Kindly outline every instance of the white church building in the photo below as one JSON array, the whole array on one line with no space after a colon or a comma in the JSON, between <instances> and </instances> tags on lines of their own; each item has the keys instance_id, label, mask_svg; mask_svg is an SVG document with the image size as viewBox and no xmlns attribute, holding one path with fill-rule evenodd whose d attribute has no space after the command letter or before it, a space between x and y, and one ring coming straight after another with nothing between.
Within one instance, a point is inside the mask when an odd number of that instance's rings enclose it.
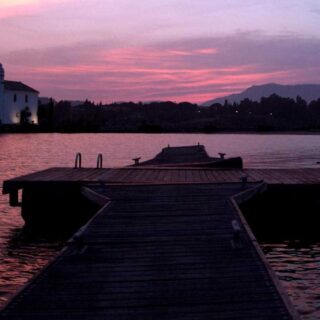
<instances>
[{"instance_id":1,"label":"white church building","mask_svg":"<svg viewBox=\"0 0 320 320\"><path fill-rule=\"evenodd\" d=\"M5 72L3 67L0 62L0 124L8 124L31 123L37 124L38 122L37 116L39 93L38 91L28 86L21 82L11 81L5 80Z\"/></svg>"}]
</instances>

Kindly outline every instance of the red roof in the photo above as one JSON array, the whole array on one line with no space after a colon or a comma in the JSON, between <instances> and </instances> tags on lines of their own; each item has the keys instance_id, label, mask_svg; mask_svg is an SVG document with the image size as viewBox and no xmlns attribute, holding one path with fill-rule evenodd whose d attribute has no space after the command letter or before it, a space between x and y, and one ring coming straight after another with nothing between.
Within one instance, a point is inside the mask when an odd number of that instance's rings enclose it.
<instances>
[{"instance_id":1,"label":"red roof","mask_svg":"<svg viewBox=\"0 0 320 320\"><path fill-rule=\"evenodd\" d=\"M28 86L21 82L11 81L4 80L4 86L5 90L16 91L21 91L32 92L39 93L38 91Z\"/></svg>"}]
</instances>

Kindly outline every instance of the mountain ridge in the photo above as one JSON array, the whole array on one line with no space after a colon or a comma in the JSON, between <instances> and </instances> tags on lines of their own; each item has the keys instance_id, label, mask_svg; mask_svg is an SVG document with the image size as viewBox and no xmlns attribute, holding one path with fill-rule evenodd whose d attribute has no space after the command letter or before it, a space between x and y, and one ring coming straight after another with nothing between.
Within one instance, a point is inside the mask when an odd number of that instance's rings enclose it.
<instances>
[{"instance_id":1,"label":"mountain ridge","mask_svg":"<svg viewBox=\"0 0 320 320\"><path fill-rule=\"evenodd\" d=\"M215 103L219 103L223 104L227 99L229 103L238 103L247 98L254 101L259 101L263 97L267 97L273 94L276 94L282 97L286 97L296 99L297 95L301 97L309 103L313 100L320 98L320 84L305 84L287 85L283 85L275 83L269 83L261 85L255 85L250 87L239 93L229 95L204 102L201 106L209 106Z\"/></svg>"}]
</instances>

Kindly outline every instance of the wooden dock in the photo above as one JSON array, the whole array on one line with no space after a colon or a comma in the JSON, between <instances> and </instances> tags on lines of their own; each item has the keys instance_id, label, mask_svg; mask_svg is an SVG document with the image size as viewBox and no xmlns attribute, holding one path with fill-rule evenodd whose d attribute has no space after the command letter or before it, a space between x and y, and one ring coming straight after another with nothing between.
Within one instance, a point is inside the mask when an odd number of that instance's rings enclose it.
<instances>
[{"instance_id":1,"label":"wooden dock","mask_svg":"<svg viewBox=\"0 0 320 320\"><path fill-rule=\"evenodd\" d=\"M135 319L144 320L169 319L197 320L206 319L292 319L299 318L270 268L238 206L242 202L263 191L268 184L320 184L320 170L313 169L299 170L259 170L237 169L219 170L204 166L140 166L112 169L90 169L54 168L4 182L3 192L11 194L12 204L19 204L18 190L22 189L26 195L22 200L27 202L35 199L37 194L49 194L43 198L40 207L35 206L37 220L43 214L45 219L51 204L56 203L56 192L62 200L66 190L73 189L75 194L84 195L103 208L85 225L79 230L55 260L19 292L0 313L0 319L13 320L40 320L107 319L114 320ZM49 214L57 214L55 208ZM73 218L77 213L76 208L73 213Z\"/></svg>"},{"instance_id":2,"label":"wooden dock","mask_svg":"<svg viewBox=\"0 0 320 320\"><path fill-rule=\"evenodd\" d=\"M241 224L241 220L236 209L229 198L246 190L239 184L199 184L191 185L114 186L106 188L97 187L92 190L112 199L111 203L105 207L69 245L59 257L13 300L1 314L1 319L15 320L62 319L241 319L294 319L293 312L288 306L279 291L252 238L243 225L239 244L234 247L232 221L236 220ZM248 190L257 186L251 184Z\"/></svg>"},{"instance_id":3,"label":"wooden dock","mask_svg":"<svg viewBox=\"0 0 320 320\"><path fill-rule=\"evenodd\" d=\"M104 169L86 168L77 169L73 168L52 168L13 179L4 182L3 187L3 193L9 194L30 186L54 184L65 185L85 185L98 183L127 185L130 184L187 184L208 183L212 184L229 183L238 183L243 177L247 177L247 182L259 182L263 181L268 184L274 185L309 184L320 184L320 169L315 168L305 169L220 169L189 167L142 167L108 168Z\"/></svg>"}]
</instances>

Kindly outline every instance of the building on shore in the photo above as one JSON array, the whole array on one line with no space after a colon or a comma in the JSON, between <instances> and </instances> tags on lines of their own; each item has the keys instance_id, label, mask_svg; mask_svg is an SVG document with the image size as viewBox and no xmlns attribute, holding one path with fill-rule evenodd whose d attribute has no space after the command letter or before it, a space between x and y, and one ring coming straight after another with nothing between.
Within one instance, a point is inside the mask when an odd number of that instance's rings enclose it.
<instances>
[{"instance_id":1,"label":"building on shore","mask_svg":"<svg viewBox=\"0 0 320 320\"><path fill-rule=\"evenodd\" d=\"M13 124L37 124L38 120L37 116L39 92L21 82L13 81L9 81L5 80L5 72L3 67L0 62L0 124L10 125Z\"/></svg>"}]
</instances>

